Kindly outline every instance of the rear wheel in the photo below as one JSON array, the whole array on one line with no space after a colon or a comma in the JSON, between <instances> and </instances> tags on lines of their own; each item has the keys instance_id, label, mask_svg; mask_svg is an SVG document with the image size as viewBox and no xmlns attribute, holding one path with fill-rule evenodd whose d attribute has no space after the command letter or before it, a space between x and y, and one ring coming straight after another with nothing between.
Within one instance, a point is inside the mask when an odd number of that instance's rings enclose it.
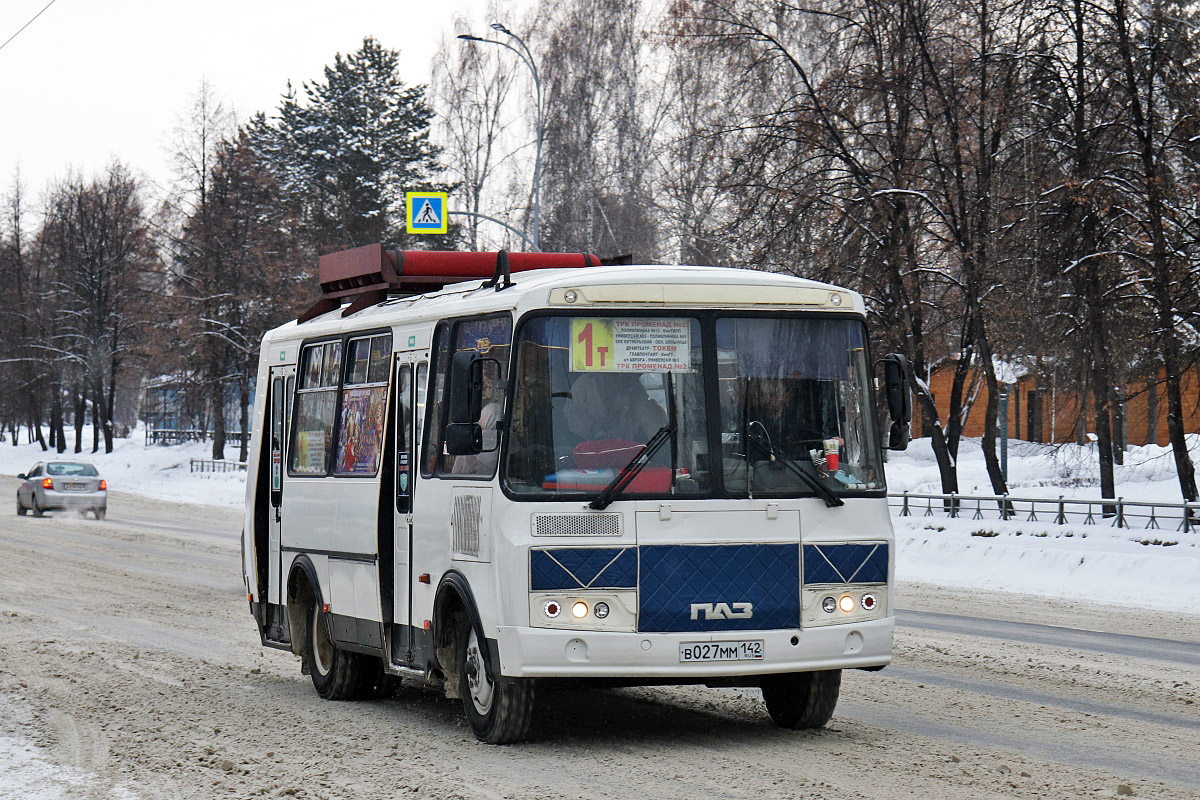
<instances>
[{"instance_id":1,"label":"rear wheel","mask_svg":"<svg viewBox=\"0 0 1200 800\"><path fill-rule=\"evenodd\" d=\"M36 495L31 495L31 510L34 517L43 517L43 509L39 506Z\"/></svg>"},{"instance_id":2,"label":"rear wheel","mask_svg":"<svg viewBox=\"0 0 1200 800\"><path fill-rule=\"evenodd\" d=\"M466 621L460 631L460 690L466 718L477 738L490 744L505 744L524 740L529 730L534 700L533 680L508 678L493 675L488 666L479 635L474 625Z\"/></svg>"},{"instance_id":3,"label":"rear wheel","mask_svg":"<svg viewBox=\"0 0 1200 800\"><path fill-rule=\"evenodd\" d=\"M104 520L106 516L106 508L98 508L93 511L97 520Z\"/></svg>"},{"instance_id":4,"label":"rear wheel","mask_svg":"<svg viewBox=\"0 0 1200 800\"><path fill-rule=\"evenodd\" d=\"M762 692L767 711L775 722L782 727L796 729L822 728L831 718L838 700L840 690L841 670L820 671L768 676L762 682Z\"/></svg>"},{"instance_id":5,"label":"rear wheel","mask_svg":"<svg viewBox=\"0 0 1200 800\"><path fill-rule=\"evenodd\" d=\"M312 681L319 695L327 700L348 700L358 697L362 689L363 657L358 654L339 649L329 637L326 621L319 602L313 600L308 618L306 659Z\"/></svg>"}]
</instances>

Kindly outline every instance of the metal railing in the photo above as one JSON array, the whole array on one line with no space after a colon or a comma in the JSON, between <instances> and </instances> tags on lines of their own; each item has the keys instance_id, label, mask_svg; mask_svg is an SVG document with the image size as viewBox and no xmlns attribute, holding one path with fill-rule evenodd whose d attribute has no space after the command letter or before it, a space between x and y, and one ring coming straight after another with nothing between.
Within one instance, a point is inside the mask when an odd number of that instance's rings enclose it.
<instances>
[{"instance_id":1,"label":"metal railing","mask_svg":"<svg viewBox=\"0 0 1200 800\"><path fill-rule=\"evenodd\" d=\"M193 459L190 459L190 470L192 473L201 472L228 472L245 471L247 468L247 464L243 462L232 462L219 460Z\"/></svg>"},{"instance_id":2,"label":"metal railing","mask_svg":"<svg viewBox=\"0 0 1200 800\"><path fill-rule=\"evenodd\" d=\"M213 437L213 432L208 430L186 429L147 429L145 445L158 444L176 444L194 441L210 441ZM226 443L240 445L247 434L240 431L228 431L226 435Z\"/></svg>"},{"instance_id":3,"label":"metal railing","mask_svg":"<svg viewBox=\"0 0 1200 800\"><path fill-rule=\"evenodd\" d=\"M1163 529L1164 524L1184 533L1200 532L1200 502L1184 503L1133 501L1120 497L1112 499L1040 498L1003 495L922 494L904 492L889 494L889 507L896 510L896 516L942 516L974 520L994 519L1011 521L1044 522L1060 525L1070 524L1093 525L1106 524L1119 528Z\"/></svg>"}]
</instances>

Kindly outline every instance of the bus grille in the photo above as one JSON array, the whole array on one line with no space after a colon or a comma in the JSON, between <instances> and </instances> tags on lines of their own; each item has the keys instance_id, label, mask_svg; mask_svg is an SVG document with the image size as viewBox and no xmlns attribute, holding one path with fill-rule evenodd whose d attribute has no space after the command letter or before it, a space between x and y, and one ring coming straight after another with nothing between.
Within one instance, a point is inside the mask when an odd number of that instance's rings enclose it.
<instances>
[{"instance_id":1,"label":"bus grille","mask_svg":"<svg viewBox=\"0 0 1200 800\"><path fill-rule=\"evenodd\" d=\"M453 550L459 554L477 558L480 554L480 520L481 500L480 496L471 494L455 495L452 516L453 540Z\"/></svg>"},{"instance_id":2,"label":"bus grille","mask_svg":"<svg viewBox=\"0 0 1200 800\"><path fill-rule=\"evenodd\" d=\"M618 513L609 513L605 514L534 514L533 536L620 536L622 532L622 515Z\"/></svg>"}]
</instances>

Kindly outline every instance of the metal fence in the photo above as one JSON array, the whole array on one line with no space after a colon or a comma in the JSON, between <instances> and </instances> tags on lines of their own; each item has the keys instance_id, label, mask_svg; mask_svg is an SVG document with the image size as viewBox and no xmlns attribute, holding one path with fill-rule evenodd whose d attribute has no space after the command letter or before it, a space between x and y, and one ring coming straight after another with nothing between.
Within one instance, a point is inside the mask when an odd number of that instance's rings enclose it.
<instances>
[{"instance_id":1,"label":"metal fence","mask_svg":"<svg viewBox=\"0 0 1200 800\"><path fill-rule=\"evenodd\" d=\"M190 471L194 473L199 472L226 472L245 471L247 468L247 464L243 462L233 462L217 460L195 459L190 459Z\"/></svg>"},{"instance_id":2,"label":"metal fence","mask_svg":"<svg viewBox=\"0 0 1200 800\"><path fill-rule=\"evenodd\" d=\"M208 430L186 429L147 429L145 445L158 444L176 444L194 441L207 441L213 439L213 432ZM243 439L247 438L248 434L238 431L231 431L226 433L226 443L233 445L240 445Z\"/></svg>"},{"instance_id":3,"label":"metal fence","mask_svg":"<svg viewBox=\"0 0 1200 800\"><path fill-rule=\"evenodd\" d=\"M895 510L897 516L945 517L978 520L988 519L1050 523L1059 525L1072 524L1093 525L1106 524L1116 528L1171 529L1187 533L1200 531L1200 503L1177 503L1133 501L1121 497L1114 499L1039 498L1002 495L919 494L905 492L889 494L889 507Z\"/></svg>"}]
</instances>

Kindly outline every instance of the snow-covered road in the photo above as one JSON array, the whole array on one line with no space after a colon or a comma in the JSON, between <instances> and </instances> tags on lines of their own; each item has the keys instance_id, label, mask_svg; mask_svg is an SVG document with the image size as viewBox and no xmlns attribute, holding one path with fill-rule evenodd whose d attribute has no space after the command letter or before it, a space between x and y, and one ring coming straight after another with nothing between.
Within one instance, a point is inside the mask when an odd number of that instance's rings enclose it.
<instances>
[{"instance_id":1,"label":"snow-covered road","mask_svg":"<svg viewBox=\"0 0 1200 800\"><path fill-rule=\"evenodd\" d=\"M0 796L24 796L25 785L68 787L44 797L149 798L287 795L302 797L597 798L657 797L990 798L1112 796L1123 786L1142 798L1200 798L1200 663L1189 659L1200 647L1200 618L1178 611L1121 610L1082 601L901 583L895 665L879 673L847 672L840 705L828 730L790 733L771 726L754 692L685 687L543 693L529 745L499 748L476 744L456 703L408 688L392 699L355 703L321 702L291 655L260 648L237 576L239 512L113 493L106 523L59 514L41 520L0 514L0 719L0 747L13 756L0 763ZM0 493L12 492L16 482L0 478Z\"/></svg>"}]
</instances>

